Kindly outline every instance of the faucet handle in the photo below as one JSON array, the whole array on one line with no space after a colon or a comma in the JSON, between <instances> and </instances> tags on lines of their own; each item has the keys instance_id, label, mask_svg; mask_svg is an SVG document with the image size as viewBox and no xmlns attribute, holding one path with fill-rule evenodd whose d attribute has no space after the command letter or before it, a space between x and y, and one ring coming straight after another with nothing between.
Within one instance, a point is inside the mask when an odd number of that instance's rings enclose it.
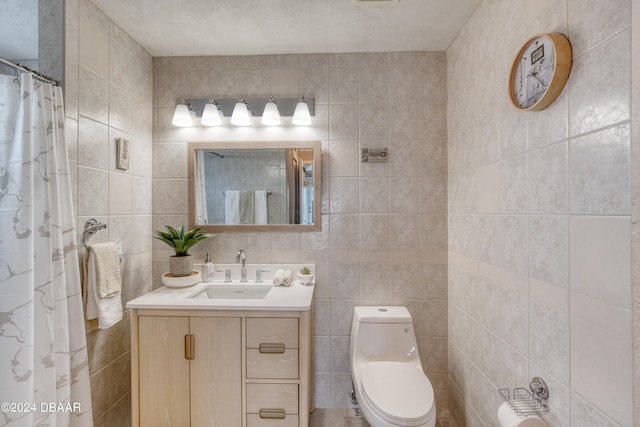
<instances>
[{"instance_id":1,"label":"faucet handle","mask_svg":"<svg viewBox=\"0 0 640 427\"><path fill-rule=\"evenodd\" d=\"M231 275L231 271L230 269L226 269L225 271L224 269L225 277L225 282L230 283L228 282L232 282ZM223 270L216 270L216 272L223 272Z\"/></svg>"},{"instance_id":2,"label":"faucet handle","mask_svg":"<svg viewBox=\"0 0 640 427\"><path fill-rule=\"evenodd\" d=\"M258 282L262 282L262 273L265 272L270 272L270 270L266 270L258 269L256 271L256 277L255 281Z\"/></svg>"}]
</instances>

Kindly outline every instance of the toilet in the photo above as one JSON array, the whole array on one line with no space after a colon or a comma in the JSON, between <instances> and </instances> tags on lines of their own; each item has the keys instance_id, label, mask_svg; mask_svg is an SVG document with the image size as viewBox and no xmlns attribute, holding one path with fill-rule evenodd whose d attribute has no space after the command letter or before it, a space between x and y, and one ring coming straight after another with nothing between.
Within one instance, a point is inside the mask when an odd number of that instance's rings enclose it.
<instances>
[{"instance_id":1,"label":"toilet","mask_svg":"<svg viewBox=\"0 0 640 427\"><path fill-rule=\"evenodd\" d=\"M351 373L355 394L364 416L372 427L389 427L400 426L423 427L434 427L436 420L436 409L432 385L422 369L411 315L405 306L355 306L354 310L350 340L350 355Z\"/></svg>"}]
</instances>

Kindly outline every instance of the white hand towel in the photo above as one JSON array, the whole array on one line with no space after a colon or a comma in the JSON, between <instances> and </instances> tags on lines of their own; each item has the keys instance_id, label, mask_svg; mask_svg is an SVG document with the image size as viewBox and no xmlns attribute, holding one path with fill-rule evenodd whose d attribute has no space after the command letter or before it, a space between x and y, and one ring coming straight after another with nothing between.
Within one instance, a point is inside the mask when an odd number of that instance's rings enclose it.
<instances>
[{"instance_id":1,"label":"white hand towel","mask_svg":"<svg viewBox=\"0 0 640 427\"><path fill-rule=\"evenodd\" d=\"M282 286L290 286L292 282L293 275L292 271L287 269L288 270L285 270L282 280Z\"/></svg>"},{"instance_id":2,"label":"white hand towel","mask_svg":"<svg viewBox=\"0 0 640 427\"><path fill-rule=\"evenodd\" d=\"M273 280L274 286L283 286L283 280L285 272L283 269L278 269L275 274Z\"/></svg>"},{"instance_id":3,"label":"white hand towel","mask_svg":"<svg viewBox=\"0 0 640 427\"><path fill-rule=\"evenodd\" d=\"M95 261L96 285L98 297L103 298L113 295L121 291L121 278L119 260L119 250L115 242L111 242L97 244L91 245L89 249L92 253Z\"/></svg>"},{"instance_id":4,"label":"white hand towel","mask_svg":"<svg viewBox=\"0 0 640 427\"><path fill-rule=\"evenodd\" d=\"M254 191L239 191L239 222L242 224L251 224L255 223L255 210Z\"/></svg>"},{"instance_id":5,"label":"white hand towel","mask_svg":"<svg viewBox=\"0 0 640 427\"><path fill-rule=\"evenodd\" d=\"M239 195L239 191L231 190L227 190L225 194L225 224L239 224L240 222Z\"/></svg>"},{"instance_id":6,"label":"white hand towel","mask_svg":"<svg viewBox=\"0 0 640 427\"><path fill-rule=\"evenodd\" d=\"M255 190L255 224L268 224L267 205L267 194L265 190Z\"/></svg>"},{"instance_id":7,"label":"white hand towel","mask_svg":"<svg viewBox=\"0 0 640 427\"><path fill-rule=\"evenodd\" d=\"M85 253L86 272L84 285L86 290L86 317L89 321L98 317L98 329L107 329L122 319L123 313L120 291L110 296L103 298L99 298L97 290L97 283L96 260L93 251L87 250Z\"/></svg>"}]
</instances>

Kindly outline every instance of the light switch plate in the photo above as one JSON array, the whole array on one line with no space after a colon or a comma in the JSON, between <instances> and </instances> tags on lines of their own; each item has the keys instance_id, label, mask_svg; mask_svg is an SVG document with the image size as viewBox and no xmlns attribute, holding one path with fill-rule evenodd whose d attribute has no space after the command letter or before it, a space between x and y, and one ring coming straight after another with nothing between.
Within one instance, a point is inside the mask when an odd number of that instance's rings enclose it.
<instances>
[{"instance_id":1,"label":"light switch plate","mask_svg":"<svg viewBox=\"0 0 640 427\"><path fill-rule=\"evenodd\" d=\"M130 161L130 141L122 138L117 138L117 152L116 167L119 169L128 170Z\"/></svg>"}]
</instances>

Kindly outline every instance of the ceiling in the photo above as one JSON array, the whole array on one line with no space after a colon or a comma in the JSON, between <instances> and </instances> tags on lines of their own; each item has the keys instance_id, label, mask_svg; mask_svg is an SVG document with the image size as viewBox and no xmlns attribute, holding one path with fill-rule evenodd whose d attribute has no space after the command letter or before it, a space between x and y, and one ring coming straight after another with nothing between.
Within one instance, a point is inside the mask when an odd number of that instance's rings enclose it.
<instances>
[{"instance_id":1,"label":"ceiling","mask_svg":"<svg viewBox=\"0 0 640 427\"><path fill-rule=\"evenodd\" d=\"M153 56L239 55L254 54L320 53L406 51L445 51L482 0L371 0L367 1L349 0L93 0L109 17L149 50Z\"/></svg>"}]
</instances>

